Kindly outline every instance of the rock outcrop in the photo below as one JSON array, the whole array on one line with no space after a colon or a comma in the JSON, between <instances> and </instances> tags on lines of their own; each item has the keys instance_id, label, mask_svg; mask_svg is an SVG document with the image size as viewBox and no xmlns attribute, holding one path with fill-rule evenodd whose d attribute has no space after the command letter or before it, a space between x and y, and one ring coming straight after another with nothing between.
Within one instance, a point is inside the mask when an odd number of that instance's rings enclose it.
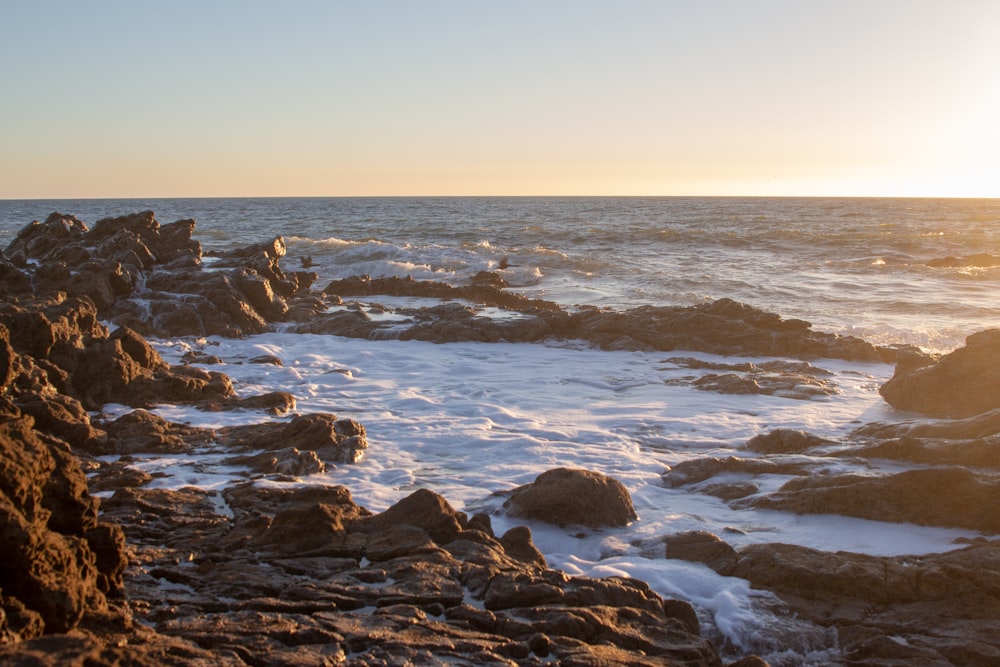
<instances>
[{"instance_id":1,"label":"rock outcrop","mask_svg":"<svg viewBox=\"0 0 1000 667\"><path fill-rule=\"evenodd\" d=\"M746 579L755 587L775 592L785 606L784 614L794 615L824 627L836 629L845 665L991 665L1000 662L1000 639L993 620L1000 611L1000 541L983 541L945 553L920 556L880 557L843 552L830 553L788 544L752 544L735 551L716 536L673 536L667 540L666 557L702 562L721 573Z\"/></svg>"},{"instance_id":2,"label":"rock outcrop","mask_svg":"<svg viewBox=\"0 0 1000 667\"><path fill-rule=\"evenodd\" d=\"M551 339L583 339L607 350L687 350L729 355L786 356L802 359L835 358L870 361L894 360L896 351L876 347L860 339L813 331L808 321L791 320L727 299L686 307L663 307L645 306L622 312L589 307L570 312L553 303L512 294L501 288L480 284L457 288L438 282L393 278L355 278L331 282L325 289L326 295L340 297L385 295L461 299L525 313L531 317L494 319L480 316L457 303L434 312L429 309L400 309L413 319L403 325L372 322L362 311L328 313L301 325L299 331L368 338L391 337L434 342L475 341L539 342ZM779 393L804 384L791 378L764 378L772 386L756 393ZM821 383L811 389L798 388L797 392L826 392Z\"/></svg>"},{"instance_id":3,"label":"rock outcrop","mask_svg":"<svg viewBox=\"0 0 1000 667\"><path fill-rule=\"evenodd\" d=\"M92 229L75 217L53 212L44 223L34 222L22 229L9 245L0 274L9 275L12 287L24 293L53 296L59 292L91 301L102 319L145 335L168 337L216 335L239 336L262 332L281 321L299 323L296 331L368 338L395 338L430 341L539 342L549 340L585 340L607 350L695 350L723 354L791 357L805 359L828 357L872 361L895 359L896 351L875 347L860 339L813 331L807 321L791 320L727 299L686 307L642 307L623 312L588 307L570 312L549 301L534 299L509 291L496 274L477 275L469 285L453 286L438 282L407 279L356 277L330 282L321 293L309 291L318 275L306 271L285 272L279 264L287 249L282 237L232 252L203 255L200 243L191 238L196 223L188 219L161 226L151 211L97 221ZM789 374L768 372L755 377L721 375L711 388L729 391L788 394L804 398L829 392L822 382ZM326 312L330 304L340 303L343 296L426 296L444 301L437 307L400 309L407 322L374 321L361 309ZM501 308L523 315L499 319L480 316L454 299Z\"/></svg>"},{"instance_id":4,"label":"rock outcrop","mask_svg":"<svg viewBox=\"0 0 1000 667\"><path fill-rule=\"evenodd\" d=\"M750 506L762 509L778 509L803 514L835 514L875 520L912 523L923 525L965 528L990 533L1000 533L1000 514L989 509L1000 506L1000 480L994 475L986 475L962 468L950 467L911 470L887 475L849 474L793 479L782 486L776 493L735 503L735 506Z\"/></svg>"},{"instance_id":5,"label":"rock outcrop","mask_svg":"<svg viewBox=\"0 0 1000 667\"><path fill-rule=\"evenodd\" d=\"M239 251L213 256L211 270L205 269L201 244L191 238L196 222L186 219L161 226L151 211L100 220L91 228L73 216L53 213L45 221L28 224L8 246L3 271L23 294L26 280L35 296L51 296L61 293L91 301L102 319L147 335L171 336L194 335L243 335L262 332L289 313L290 303L305 295L317 275L306 272L285 273L278 264L286 249L281 237ZM296 307L295 312L305 318L316 313Z\"/></svg>"},{"instance_id":6,"label":"rock outcrop","mask_svg":"<svg viewBox=\"0 0 1000 667\"><path fill-rule=\"evenodd\" d=\"M11 641L32 639L46 633L61 633L75 628L87 613L108 612L108 598L121 594L126 560L124 538L119 527L98 519L98 501L88 494L86 479L66 442L34 431L34 419L20 412L8 399L0 399L0 546L3 556L0 580L0 635Z\"/></svg>"},{"instance_id":7,"label":"rock outcrop","mask_svg":"<svg viewBox=\"0 0 1000 667\"><path fill-rule=\"evenodd\" d=\"M929 359L914 359L909 363L898 363L893 377L881 387L880 392L887 402L899 409L919 413L933 417L954 419L969 417L1000 408L1000 329L989 329L968 336L964 347L955 350L935 362Z\"/></svg>"},{"instance_id":8,"label":"rock outcrop","mask_svg":"<svg viewBox=\"0 0 1000 667\"><path fill-rule=\"evenodd\" d=\"M645 307L619 312L586 307L575 311L512 293L496 275L482 274L466 287L410 280L353 278L328 284L324 293L309 291L316 274L281 270L286 248L281 237L234 252L203 254L190 219L163 226L147 212L86 224L62 213L24 227L0 258L0 655L2 664L172 665L323 664L390 665L417 664L722 665L718 650L700 634L697 614L685 601L665 600L640 581L621 577L590 579L551 570L523 524L497 536L487 515L466 516L437 494L420 488L381 513L360 507L345 486L303 485L302 478L359 461L369 448L364 425L329 414L294 415L295 397L285 392L240 397L225 374L165 363L144 335L242 335L268 330L275 322L295 322L298 330L371 338L503 341L584 340L608 350L697 350L721 354L897 361L896 374L881 392L893 406L939 419L863 426L839 441L785 428L752 438L738 456L689 458L663 473L663 484L715 496L735 507L842 515L1000 533L995 508L1000 500L1000 331L970 335L965 347L939 359L813 331L811 326L726 299L689 307ZM1000 635L993 629L1000 610L1000 542L979 538L944 554L889 558L760 543L736 549L712 533L690 531L652 542L664 557L692 561L777 594L776 612L835 631L845 664L996 664L1000 659ZM556 469L505 495L507 515L575 529L626 525L638 517L624 485L594 471ZM714 391L818 399L838 391L824 370L806 363L782 361L771 364L714 364L717 373L683 383ZM239 480L214 490L160 487L138 461L210 450ZM263 423L206 430L169 422L152 412L161 403L197 405L207 410L250 409L276 418ZM434 296L438 306L396 309L397 318L378 318L375 304L343 304L340 297L381 295ZM517 315L490 318L456 299L503 308ZM877 472L881 458L921 464L908 471ZM135 408L131 412L94 416L109 402ZM707 362L673 358L665 363L704 370ZM763 662L751 655L734 664L759 667Z\"/></svg>"}]
</instances>

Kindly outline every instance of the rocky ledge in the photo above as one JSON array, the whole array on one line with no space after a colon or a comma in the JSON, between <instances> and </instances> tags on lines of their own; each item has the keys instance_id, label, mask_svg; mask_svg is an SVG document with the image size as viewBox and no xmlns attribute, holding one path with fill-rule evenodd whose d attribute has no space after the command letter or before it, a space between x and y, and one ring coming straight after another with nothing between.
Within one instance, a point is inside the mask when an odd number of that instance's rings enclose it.
<instances>
[{"instance_id":1,"label":"rocky ledge","mask_svg":"<svg viewBox=\"0 0 1000 667\"><path fill-rule=\"evenodd\" d=\"M393 336L439 341L581 339L609 349L689 349L744 355L899 360L894 378L881 391L892 405L941 419L865 425L840 442L793 430L764 433L747 443L745 455L690 460L664 473L662 483L712 495L739 506L962 527L993 535L1000 531L994 508L1000 498L1000 393L992 390L1000 343L995 331L971 336L966 347L940 359L811 331L811 326L726 300L689 308L643 308L621 313L586 308L576 312L513 294L488 274L466 288L401 280L351 279L312 292L315 274L282 271L282 239L206 259L186 220L161 227L151 212L99 221L93 228L60 213L24 228L0 259L0 551L0 663L16 665L398 665L411 664L722 665L721 648L705 638L690 604L662 598L636 579L571 577L548 568L524 525L497 536L487 515L466 516L430 490L419 490L377 515L356 504L344 486L302 486L297 477L353 464L369 447L363 425L328 414L297 415L293 395L239 396L225 374L166 364L142 336L245 335L274 325L374 338ZM993 628L1000 608L1000 542L984 537L932 556L883 558L776 544L733 547L710 533L681 533L640 545L652 556L693 561L775 593L775 613L830 632L845 665L992 665L1000 661L1000 637ZM623 525L637 517L624 486L595 472L558 469L506 494L508 514L564 526ZM784 361L777 367L720 363L696 388L808 398L833 391L820 367ZM219 453L245 480L217 490L159 488L154 477L132 466L133 457L196 451ZM260 424L211 430L170 423L147 410L164 402L282 417ZM343 296L398 294L448 299L436 306L397 311L405 317L385 326ZM902 473L835 474L833 463L889 460L918 465ZM488 319L459 300L496 305L524 317ZM115 420L92 417L108 402L133 408ZM764 665L763 660L723 646L732 665ZM696 368L694 359L669 359L675 367Z\"/></svg>"}]
</instances>

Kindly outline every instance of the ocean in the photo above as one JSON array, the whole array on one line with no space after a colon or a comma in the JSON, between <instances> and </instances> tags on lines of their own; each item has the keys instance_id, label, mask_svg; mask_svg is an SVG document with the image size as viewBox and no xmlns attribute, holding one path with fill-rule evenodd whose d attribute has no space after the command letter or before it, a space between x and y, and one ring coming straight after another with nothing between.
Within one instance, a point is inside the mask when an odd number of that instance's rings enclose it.
<instances>
[{"instance_id":1,"label":"ocean","mask_svg":"<svg viewBox=\"0 0 1000 667\"><path fill-rule=\"evenodd\" d=\"M161 223L189 217L197 220L196 236L208 250L238 247L283 234L292 256L311 255L322 286L326 280L360 274L406 277L461 283L480 270L495 269L505 257L511 266L503 275L517 290L568 306L583 305L622 308L644 305L688 305L726 296L776 313L812 322L817 329L860 336L876 344L910 343L938 353L960 346L967 334L1000 323L997 285L1000 278L1000 200L825 198L616 198L459 197L455 198L288 198L0 201L0 246L5 246L21 227L54 211L71 214L90 224L103 217L153 209ZM949 258L971 258L965 266L932 266Z\"/></svg>"},{"instance_id":2,"label":"ocean","mask_svg":"<svg viewBox=\"0 0 1000 667\"><path fill-rule=\"evenodd\" d=\"M529 521L534 540L552 567L590 576L627 575L645 580L663 595L688 600L696 607L709 637L734 651L756 651L775 664L825 664L838 654L831 632L782 615L773 595L695 564L663 558L661 536L688 530L709 530L735 545L776 542L881 555L932 553L955 548L954 539L978 536L972 531L738 508L689 487L669 488L660 475L682 461L708 456L754 456L741 448L751 437L778 428L803 429L827 438L843 438L862 424L914 419L887 406L877 390L894 372L890 364L812 360L829 374L831 391L807 400L780 396L715 394L692 387L693 370L676 357L731 363L746 361L700 353L601 351L573 341L544 344L456 343L354 339L288 332L281 329L242 339L184 339L153 341L167 361L178 364L187 350L206 350L222 359L241 396L278 390L294 393L300 412L326 411L364 423L371 446L363 460L299 482L344 484L359 503L379 512L419 488L436 490L459 510L497 512L502 500L493 494L523 484L553 467L588 468L622 480L631 493L640 519L628 527L580 534ZM104 217L152 209L161 223L192 217L205 250L227 250L283 235L289 247L283 266L296 270L307 256L320 277L315 286L353 275L413 277L462 284L481 270L498 270L515 291L571 307L587 306L623 309L641 305L688 305L725 297L812 323L816 330L859 336L877 344L909 344L940 354L961 346L966 335L1000 323L1000 200L746 198L299 198L0 201L0 247L5 247L21 227L54 211L75 215L89 225ZM246 474L221 463L228 455L208 448L194 455L140 457L133 465L158 474L156 486L221 488ZM155 411L169 419L210 427L272 419L268 414L201 412L188 406L162 405ZM826 471L871 474L906 469L901 463L830 458L820 462ZM757 478L762 493L777 490L789 477L767 474ZM282 366L244 363L262 353L278 356ZM518 523L497 513L493 520L498 534ZM111 404L103 409L111 417L128 410ZM392 310L393 299L372 297L376 301Z\"/></svg>"}]
</instances>

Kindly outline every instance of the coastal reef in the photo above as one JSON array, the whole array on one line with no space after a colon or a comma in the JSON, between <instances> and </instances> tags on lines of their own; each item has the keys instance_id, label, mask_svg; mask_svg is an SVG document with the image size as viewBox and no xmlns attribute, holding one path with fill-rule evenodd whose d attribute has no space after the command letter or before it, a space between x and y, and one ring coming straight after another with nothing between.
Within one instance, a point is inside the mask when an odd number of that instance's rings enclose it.
<instances>
[{"instance_id":1,"label":"coastal reef","mask_svg":"<svg viewBox=\"0 0 1000 667\"><path fill-rule=\"evenodd\" d=\"M807 400L836 391L814 359L897 362L895 377L881 389L887 403L914 414L909 422L864 424L839 442L784 428L760 434L733 456L692 458L663 472L662 484L715 496L736 507L815 513L971 529L986 535L937 555L880 557L770 543L733 547L721 536L699 531L664 535L642 546L653 557L690 561L773 593L774 613L828 632L844 665L988 665L1000 663L1000 541L988 537L1000 533L1000 392L996 391L1000 338L994 330L970 336L965 347L941 358L812 330L811 325L726 299L688 307L644 307L622 312L592 308L573 309L516 294L495 274L481 274L468 285L358 276L315 289L316 273L281 269L287 249L281 237L234 252L204 254L189 219L161 226L151 211L85 224L71 215L53 214L24 228L0 255L0 663L14 665L610 665L761 666L765 660L706 631L690 603L663 597L635 578L572 576L549 567L525 524L496 535L490 513L464 514L435 492L420 488L380 513L359 506L345 485L304 483L298 478L351 465L370 455L365 425L327 413L300 414L289 392L241 396L225 373L166 363L146 338L242 336L272 330L380 339L505 342L580 341L608 350L679 350L791 359L774 365L721 364L695 388L709 392L762 393ZM623 484L596 471L553 468L526 486L503 492L505 517L542 522L571 531L605 529L641 519ZM135 458L193 451L212 452L237 479L217 488L161 487L154 476L130 465ZM172 403L246 416L245 423L211 429L170 422L153 411ZM832 471L827 462L877 460L920 465L898 472L865 475ZM378 295L436 300L432 305L395 306L392 318L376 318ZM760 652L781 653L773 640L760 636ZM673 357L664 363L694 369L696 360ZM211 366L211 356L199 351L188 360ZM109 403L125 407L116 418L103 412ZM281 363L266 356L251 363Z\"/></svg>"}]
</instances>

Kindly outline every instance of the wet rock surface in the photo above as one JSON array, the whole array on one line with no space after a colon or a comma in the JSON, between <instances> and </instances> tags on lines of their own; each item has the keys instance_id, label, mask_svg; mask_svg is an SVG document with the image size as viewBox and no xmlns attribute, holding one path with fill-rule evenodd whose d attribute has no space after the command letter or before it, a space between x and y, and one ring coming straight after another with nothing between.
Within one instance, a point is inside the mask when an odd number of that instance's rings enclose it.
<instances>
[{"instance_id":1,"label":"wet rock surface","mask_svg":"<svg viewBox=\"0 0 1000 667\"><path fill-rule=\"evenodd\" d=\"M988 536L955 544L954 550L931 555L882 557L842 552L828 552L787 544L754 544L735 549L718 536L703 531L664 536L664 556L704 564L722 575L745 578L755 587L776 593L784 607L780 612L835 631L845 665L991 665L1000 660L1000 638L993 623L1000 601L1000 544L996 508L1000 486L995 455L1000 436L1000 411L994 410L963 419L866 424L841 441L820 438L807 432L780 429L751 438L745 448L762 456L690 459L664 473L664 483L718 496L735 507L774 509L804 514L827 513L877 520L974 529ZM885 459L920 463L923 467L897 472L836 473L841 462L861 463ZM776 487L768 477L787 480ZM744 493L731 492L742 484Z\"/></svg>"},{"instance_id":2,"label":"wet rock surface","mask_svg":"<svg viewBox=\"0 0 1000 667\"><path fill-rule=\"evenodd\" d=\"M750 394L773 395L800 400L820 399L837 393L838 389L830 378L833 373L808 363L778 360L759 363L748 362L736 364L719 363L689 358L669 358L662 362L670 367L688 368L694 370L711 370L724 372L695 375L669 380L669 384L690 385L700 390L729 394Z\"/></svg>"},{"instance_id":3,"label":"wet rock surface","mask_svg":"<svg viewBox=\"0 0 1000 667\"><path fill-rule=\"evenodd\" d=\"M800 320L788 320L727 298L690 307L661 307L645 306L622 312L585 307L571 313L550 302L521 297L496 286L480 284L456 288L442 283L393 278L376 279L356 278L331 282L324 293L341 297L382 295L460 299L525 313L532 317L495 319L480 316L461 306L439 310L431 317L427 309L415 314L414 323L403 326L374 322L358 311L327 314L301 327L299 331L371 338L388 337L436 342L473 341L538 342L551 339L584 340L606 350L680 350L701 351L727 355L788 356L801 359L832 358L875 361L895 359L895 350L876 347L860 339L812 331L810 323ZM789 377L773 379L764 393L777 393L802 384Z\"/></svg>"},{"instance_id":4,"label":"wet rock surface","mask_svg":"<svg viewBox=\"0 0 1000 667\"><path fill-rule=\"evenodd\" d=\"M992 621L1000 609L1000 541L984 541L945 553L922 556L879 557L843 552L830 553L788 544L754 544L735 550L711 534L692 537L681 535L668 538L666 556L704 563L722 574L743 577L755 587L775 592L788 613L836 631L844 657L842 665L993 665L1000 659L1000 634Z\"/></svg>"}]
</instances>

